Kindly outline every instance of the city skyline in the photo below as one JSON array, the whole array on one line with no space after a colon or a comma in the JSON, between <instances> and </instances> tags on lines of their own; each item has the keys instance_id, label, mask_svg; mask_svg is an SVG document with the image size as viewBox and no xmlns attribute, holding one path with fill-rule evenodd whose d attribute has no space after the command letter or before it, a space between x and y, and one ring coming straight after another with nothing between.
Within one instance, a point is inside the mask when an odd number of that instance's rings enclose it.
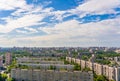
<instances>
[{"instance_id":1,"label":"city skyline","mask_svg":"<svg viewBox=\"0 0 120 81\"><path fill-rule=\"evenodd\" d=\"M84 47L97 46L116 47L120 47L120 1L118 0L108 0L106 1L100 0L52 0L1 0L0 3L0 47L11 47L15 46L24 47L64 47Z\"/></svg>"}]
</instances>

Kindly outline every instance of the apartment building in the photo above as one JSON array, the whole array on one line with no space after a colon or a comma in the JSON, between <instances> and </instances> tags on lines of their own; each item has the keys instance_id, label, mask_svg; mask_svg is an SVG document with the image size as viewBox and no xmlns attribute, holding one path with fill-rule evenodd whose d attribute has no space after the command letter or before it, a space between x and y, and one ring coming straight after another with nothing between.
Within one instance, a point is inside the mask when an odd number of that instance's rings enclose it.
<instances>
[{"instance_id":1,"label":"apartment building","mask_svg":"<svg viewBox=\"0 0 120 81\"><path fill-rule=\"evenodd\" d=\"M115 81L120 81L120 67L116 67L118 68L115 68L115 73L116 77L115 75Z\"/></svg>"},{"instance_id":2,"label":"apartment building","mask_svg":"<svg viewBox=\"0 0 120 81\"><path fill-rule=\"evenodd\" d=\"M106 75L104 76L109 77L109 66L107 65L103 65L103 69L101 70L103 70L103 74L101 75Z\"/></svg>"},{"instance_id":3,"label":"apartment building","mask_svg":"<svg viewBox=\"0 0 120 81\"><path fill-rule=\"evenodd\" d=\"M94 67L92 62L88 61L86 61L86 67L91 68L89 69L93 70L93 66Z\"/></svg>"},{"instance_id":4,"label":"apartment building","mask_svg":"<svg viewBox=\"0 0 120 81\"><path fill-rule=\"evenodd\" d=\"M76 59L75 58L71 58L71 61L75 63L76 63Z\"/></svg>"},{"instance_id":5,"label":"apartment building","mask_svg":"<svg viewBox=\"0 0 120 81\"><path fill-rule=\"evenodd\" d=\"M93 73L92 72L88 72L74 71L70 72L72 71L56 71L48 70L44 71L46 70L42 70L30 69L32 70L28 69L12 69L11 72L11 77L18 81L93 81Z\"/></svg>"},{"instance_id":6,"label":"apartment building","mask_svg":"<svg viewBox=\"0 0 120 81\"><path fill-rule=\"evenodd\" d=\"M95 63L94 64L94 69L93 69L96 74L101 75L103 74L103 66L101 64Z\"/></svg>"},{"instance_id":7,"label":"apartment building","mask_svg":"<svg viewBox=\"0 0 120 81\"><path fill-rule=\"evenodd\" d=\"M116 67L109 67L109 74L108 79L111 80L115 80L116 78L114 77L119 76L114 73L116 73L115 68Z\"/></svg>"},{"instance_id":8,"label":"apartment building","mask_svg":"<svg viewBox=\"0 0 120 81\"><path fill-rule=\"evenodd\" d=\"M76 59L76 63L80 65L81 64L81 60L80 59Z\"/></svg>"},{"instance_id":9,"label":"apartment building","mask_svg":"<svg viewBox=\"0 0 120 81\"><path fill-rule=\"evenodd\" d=\"M66 57L66 61L67 61L71 63L72 60L71 57Z\"/></svg>"},{"instance_id":10,"label":"apartment building","mask_svg":"<svg viewBox=\"0 0 120 81\"><path fill-rule=\"evenodd\" d=\"M0 68L4 67L3 66L3 58L4 57L0 56Z\"/></svg>"},{"instance_id":11,"label":"apartment building","mask_svg":"<svg viewBox=\"0 0 120 81\"><path fill-rule=\"evenodd\" d=\"M89 61L82 60L80 59L76 59L76 63L79 63L80 60L80 65L82 69L86 67L89 67L92 71L92 68L94 72L98 75L104 75L110 80L120 81L120 67L118 66L114 67L116 66L112 67L108 66L110 65L104 65L96 63ZM70 62L70 58L69 56L69 60ZM67 58L68 58L68 57L67 56ZM67 60L67 59L66 58L66 60ZM72 59L71 60L72 62Z\"/></svg>"},{"instance_id":12,"label":"apartment building","mask_svg":"<svg viewBox=\"0 0 120 81\"><path fill-rule=\"evenodd\" d=\"M10 65L12 62L12 54L10 53L6 53L5 56L5 63L6 65Z\"/></svg>"},{"instance_id":13,"label":"apartment building","mask_svg":"<svg viewBox=\"0 0 120 81\"><path fill-rule=\"evenodd\" d=\"M86 61L85 60L81 60L81 69L84 69L86 66Z\"/></svg>"}]
</instances>

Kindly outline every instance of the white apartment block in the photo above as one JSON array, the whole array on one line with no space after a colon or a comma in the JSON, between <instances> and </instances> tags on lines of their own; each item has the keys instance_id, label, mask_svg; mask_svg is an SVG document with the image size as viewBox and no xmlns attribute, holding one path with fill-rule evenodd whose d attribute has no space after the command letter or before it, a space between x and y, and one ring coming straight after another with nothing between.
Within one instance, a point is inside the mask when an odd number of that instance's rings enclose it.
<instances>
[{"instance_id":1,"label":"white apartment block","mask_svg":"<svg viewBox=\"0 0 120 81\"><path fill-rule=\"evenodd\" d=\"M81 62L81 60L80 59L76 59L76 62L79 66Z\"/></svg>"},{"instance_id":2,"label":"white apartment block","mask_svg":"<svg viewBox=\"0 0 120 81\"><path fill-rule=\"evenodd\" d=\"M115 76L118 76L115 74L116 70L115 72L115 67L109 67L109 74L108 79L111 80L115 80Z\"/></svg>"},{"instance_id":3,"label":"white apartment block","mask_svg":"<svg viewBox=\"0 0 120 81\"><path fill-rule=\"evenodd\" d=\"M86 61L86 67L91 68L89 69L93 70L93 63L89 61Z\"/></svg>"},{"instance_id":4,"label":"white apartment block","mask_svg":"<svg viewBox=\"0 0 120 81\"><path fill-rule=\"evenodd\" d=\"M95 63L94 62L94 67L93 68L95 69L93 69L96 74L101 75L103 74L103 66L101 64Z\"/></svg>"},{"instance_id":5,"label":"white apartment block","mask_svg":"<svg viewBox=\"0 0 120 81\"><path fill-rule=\"evenodd\" d=\"M104 75L110 80L120 81L120 67L111 67L107 65L104 65L96 63L92 63L92 62L79 59L76 59L76 63L79 63L80 60L80 64L82 69L86 67L88 67L92 70L93 67L93 71L98 75ZM69 57L69 61L72 61L73 58L70 60L71 57ZM67 56L67 58L68 58L68 57ZM67 60L67 59L66 58L66 60Z\"/></svg>"},{"instance_id":6,"label":"white apartment block","mask_svg":"<svg viewBox=\"0 0 120 81\"><path fill-rule=\"evenodd\" d=\"M115 81L120 81L120 67L116 67L118 68L115 68L115 73L116 77L115 75Z\"/></svg>"},{"instance_id":7,"label":"white apartment block","mask_svg":"<svg viewBox=\"0 0 120 81\"><path fill-rule=\"evenodd\" d=\"M40 64L28 63L19 63L19 65L24 65L35 68L40 67L40 69L50 69L51 66L55 67L56 70L64 69L69 70L73 70L74 66L75 65L70 65L58 64Z\"/></svg>"},{"instance_id":8,"label":"white apartment block","mask_svg":"<svg viewBox=\"0 0 120 81\"><path fill-rule=\"evenodd\" d=\"M36 63L40 64L38 63L43 64L64 64L64 62L62 61L42 61L39 59L36 60L32 59L22 59L18 58L17 61L17 63Z\"/></svg>"},{"instance_id":9,"label":"white apartment block","mask_svg":"<svg viewBox=\"0 0 120 81\"><path fill-rule=\"evenodd\" d=\"M81 69L84 69L86 66L86 61L85 60L81 60L81 64L79 65L81 65Z\"/></svg>"},{"instance_id":10,"label":"white apartment block","mask_svg":"<svg viewBox=\"0 0 120 81\"><path fill-rule=\"evenodd\" d=\"M114 57L114 61L116 62L120 62L120 57Z\"/></svg>"},{"instance_id":11,"label":"white apartment block","mask_svg":"<svg viewBox=\"0 0 120 81\"><path fill-rule=\"evenodd\" d=\"M88 72L74 71L70 72L72 71L59 71L45 70L47 71L43 70L37 70L33 69L35 70L31 69L32 70L24 69L12 69L11 72L11 77L18 81L93 81L93 73L92 72Z\"/></svg>"},{"instance_id":12,"label":"white apartment block","mask_svg":"<svg viewBox=\"0 0 120 81\"><path fill-rule=\"evenodd\" d=\"M103 74L101 75L106 75L104 76L109 77L109 66L107 65L103 65Z\"/></svg>"},{"instance_id":13,"label":"white apartment block","mask_svg":"<svg viewBox=\"0 0 120 81\"><path fill-rule=\"evenodd\" d=\"M71 62L74 62L75 64L76 60L75 58L71 58Z\"/></svg>"},{"instance_id":14,"label":"white apartment block","mask_svg":"<svg viewBox=\"0 0 120 81\"><path fill-rule=\"evenodd\" d=\"M71 64L71 57L66 57L66 61L70 62Z\"/></svg>"}]
</instances>

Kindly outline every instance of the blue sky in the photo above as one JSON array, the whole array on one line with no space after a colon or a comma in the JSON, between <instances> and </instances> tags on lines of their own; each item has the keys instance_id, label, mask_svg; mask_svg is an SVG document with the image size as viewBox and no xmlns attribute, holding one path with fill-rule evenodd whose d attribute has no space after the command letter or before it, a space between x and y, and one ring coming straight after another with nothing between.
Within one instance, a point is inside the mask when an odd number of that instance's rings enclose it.
<instances>
[{"instance_id":1,"label":"blue sky","mask_svg":"<svg viewBox=\"0 0 120 81\"><path fill-rule=\"evenodd\" d=\"M119 47L120 47L120 0L91 0L1 0L0 3L0 46L3 47L19 46L36 47L48 47L71 46L75 47L81 46L79 47L96 46Z\"/></svg>"}]
</instances>

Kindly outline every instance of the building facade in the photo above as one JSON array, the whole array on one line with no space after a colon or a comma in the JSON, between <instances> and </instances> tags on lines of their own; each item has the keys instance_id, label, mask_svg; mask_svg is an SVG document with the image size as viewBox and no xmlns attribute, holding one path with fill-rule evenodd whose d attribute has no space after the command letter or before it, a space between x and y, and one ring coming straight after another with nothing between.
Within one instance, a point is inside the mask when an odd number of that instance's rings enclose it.
<instances>
[{"instance_id":1,"label":"building facade","mask_svg":"<svg viewBox=\"0 0 120 81\"><path fill-rule=\"evenodd\" d=\"M12 54L10 53L6 53L5 56L5 63L6 65L10 65L12 62Z\"/></svg>"},{"instance_id":2,"label":"building facade","mask_svg":"<svg viewBox=\"0 0 120 81\"><path fill-rule=\"evenodd\" d=\"M3 66L3 58L4 57L0 56L0 68L4 67Z\"/></svg>"},{"instance_id":3,"label":"building facade","mask_svg":"<svg viewBox=\"0 0 120 81\"><path fill-rule=\"evenodd\" d=\"M103 65L98 63L95 63L90 61L81 60L80 58L78 62L78 59L77 60L76 63L79 63L80 60L80 66L81 66L81 69L84 69L86 67L90 68L91 70L93 70L97 75L103 75L106 76L110 80L120 81L120 67L118 66L117 67L111 67L107 65ZM69 61L71 62L72 60L71 57L69 57ZM66 60L68 60L67 58ZM68 57L67 57L68 58ZM75 59L75 58L74 58Z\"/></svg>"},{"instance_id":4,"label":"building facade","mask_svg":"<svg viewBox=\"0 0 120 81\"><path fill-rule=\"evenodd\" d=\"M93 73L92 72L88 72L74 71L70 72L72 71L59 71L45 70L47 71L43 70L37 70L33 69L35 70L31 69L32 70L24 69L12 69L11 72L11 77L18 81L93 81Z\"/></svg>"}]
</instances>

